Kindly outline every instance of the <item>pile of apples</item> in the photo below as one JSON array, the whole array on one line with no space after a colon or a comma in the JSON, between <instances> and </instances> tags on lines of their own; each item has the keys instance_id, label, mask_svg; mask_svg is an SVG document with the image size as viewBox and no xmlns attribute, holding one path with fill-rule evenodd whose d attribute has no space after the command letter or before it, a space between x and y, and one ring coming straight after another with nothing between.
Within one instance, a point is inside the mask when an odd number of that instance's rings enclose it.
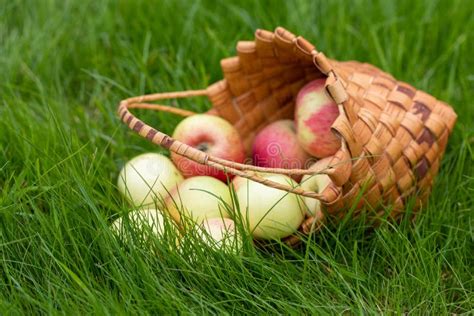
<instances>
[{"instance_id":1,"label":"pile of apples","mask_svg":"<svg viewBox=\"0 0 474 316\"><path fill-rule=\"evenodd\" d=\"M172 152L171 159L156 153L147 153L136 157L125 164L118 177L118 189L131 203L141 208L131 214L130 219L151 226L153 232L159 236L164 234L164 216L169 216L181 232L187 223L193 223L202 233L203 238L208 244L238 251L242 244L242 235L237 230L234 221L238 220L249 234L256 239L281 239L293 234L301 224L306 214L313 216L320 216L320 206L317 200L278 190L244 178L225 173L212 167L197 163ZM329 129L339 114L338 107L325 91L325 79L317 79L304 86L297 95L294 120L279 120L265 127L256 135L252 148L252 164L263 167L297 169L311 168L311 164L320 159L319 165L327 163L332 155L339 149L340 141ZM204 114L190 116L180 122L172 135L174 139L217 157L241 163L246 159L245 150L238 132L230 123L220 117ZM288 176L280 174L263 173L258 175L271 181L321 193L330 182L329 176L324 175ZM112 226L117 232L123 231L122 219L118 218Z\"/></svg>"}]
</instances>

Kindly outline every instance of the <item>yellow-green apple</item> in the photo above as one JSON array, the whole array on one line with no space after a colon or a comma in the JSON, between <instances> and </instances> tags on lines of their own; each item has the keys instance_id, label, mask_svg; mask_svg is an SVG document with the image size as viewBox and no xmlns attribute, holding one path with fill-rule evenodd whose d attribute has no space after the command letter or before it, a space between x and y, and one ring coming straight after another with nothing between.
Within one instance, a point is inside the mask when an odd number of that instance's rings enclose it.
<instances>
[{"instance_id":1,"label":"yellow-green apple","mask_svg":"<svg viewBox=\"0 0 474 316\"><path fill-rule=\"evenodd\" d=\"M165 202L168 210L173 219L180 223L183 216L190 219L199 224L206 218L229 217L226 206L231 206L232 202L229 189L226 184L210 176L198 176L185 179L177 188L170 192L170 196L166 198Z\"/></svg>"},{"instance_id":2,"label":"yellow-green apple","mask_svg":"<svg viewBox=\"0 0 474 316\"><path fill-rule=\"evenodd\" d=\"M183 177L169 158L160 154L152 153L148 153L137 156L126 163L120 172L118 179L118 190L131 201L134 205L144 205L151 204L158 199L163 199L168 195L168 191L172 189L183 180Z\"/></svg>"},{"instance_id":3,"label":"yellow-green apple","mask_svg":"<svg viewBox=\"0 0 474 316\"><path fill-rule=\"evenodd\" d=\"M205 114L200 114L188 117L181 121L175 129L172 137L181 142L198 149L208 154L224 159L241 163L244 161L245 153L243 144L239 134L235 128L227 121L217 116ZM198 163L173 152L171 157L175 164L185 177L200 176L211 176L223 181L227 181L227 177L232 178L233 174L227 174L222 171L212 167Z\"/></svg>"},{"instance_id":4,"label":"yellow-green apple","mask_svg":"<svg viewBox=\"0 0 474 316\"><path fill-rule=\"evenodd\" d=\"M296 99L295 112L295 121L298 140L303 149L311 155L320 158L327 157L335 154L340 147L340 141L336 135L331 131L331 127L339 114L338 106L331 98L325 90L325 79L317 79L304 86L299 92Z\"/></svg>"},{"instance_id":5,"label":"yellow-green apple","mask_svg":"<svg viewBox=\"0 0 474 316\"><path fill-rule=\"evenodd\" d=\"M294 122L291 120L279 120L272 123L260 131L255 138L252 149L253 161L255 165L263 167L295 169L305 169L310 157L298 143ZM301 176L294 176L293 178L298 181L301 179Z\"/></svg>"},{"instance_id":6,"label":"yellow-green apple","mask_svg":"<svg viewBox=\"0 0 474 316\"><path fill-rule=\"evenodd\" d=\"M303 221L305 212L305 207L303 201L298 195L277 189L240 177L236 177L233 181L234 188L238 202L243 221L256 239L280 239L288 236L295 232ZM281 184L285 184L296 187L298 184L288 176L277 174L258 174L262 177Z\"/></svg>"},{"instance_id":7,"label":"yellow-green apple","mask_svg":"<svg viewBox=\"0 0 474 316\"><path fill-rule=\"evenodd\" d=\"M332 182L328 175L324 174L316 174L314 175L305 175L302 179L300 183L301 188L305 190L314 192L319 193L323 192L326 187ZM307 214L311 216L322 217L321 210L320 201L316 199L308 197L303 197L306 206L306 210ZM324 168L327 167L332 158L328 157L323 159L312 165L309 169L314 170L316 166Z\"/></svg>"},{"instance_id":8,"label":"yellow-green apple","mask_svg":"<svg viewBox=\"0 0 474 316\"><path fill-rule=\"evenodd\" d=\"M120 217L111 224L111 228L114 233L124 241L128 240L132 236L132 232L139 234L142 240L149 240L150 236L145 234L150 233L155 234L155 237L164 238L166 234L166 229L172 229L168 232L173 234L171 237L175 238L179 235L177 227L172 223L167 223L164 218L160 210L151 208L150 208L133 211L127 214L130 226L126 225L123 217Z\"/></svg>"},{"instance_id":9,"label":"yellow-green apple","mask_svg":"<svg viewBox=\"0 0 474 316\"><path fill-rule=\"evenodd\" d=\"M201 236L205 243L211 247L221 250L225 252L234 253L240 253L242 249L243 243L242 239L235 226L234 221L228 218L220 218L211 218L204 220L200 227L201 231Z\"/></svg>"}]
</instances>

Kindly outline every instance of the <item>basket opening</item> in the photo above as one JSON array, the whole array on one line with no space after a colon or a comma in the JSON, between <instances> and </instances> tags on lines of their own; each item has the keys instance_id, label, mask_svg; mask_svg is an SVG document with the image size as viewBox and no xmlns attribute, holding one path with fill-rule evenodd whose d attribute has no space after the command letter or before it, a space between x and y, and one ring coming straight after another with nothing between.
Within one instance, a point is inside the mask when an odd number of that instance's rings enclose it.
<instances>
[{"instance_id":1,"label":"basket opening","mask_svg":"<svg viewBox=\"0 0 474 316\"><path fill-rule=\"evenodd\" d=\"M255 136L262 128L275 121L283 119L293 119L296 97L301 88L309 82L316 79L327 78L313 64L305 65L299 64L281 64L263 69L251 76L254 80L252 85L247 85L247 89L239 91L242 81L248 81L248 75L241 74L238 78L226 76L226 90L227 100L218 100L217 105L211 94L210 99L214 102L214 107L211 111L226 119L234 125L239 132L244 142L248 154L250 154L251 147Z\"/></svg>"},{"instance_id":2,"label":"basket opening","mask_svg":"<svg viewBox=\"0 0 474 316\"><path fill-rule=\"evenodd\" d=\"M233 124L239 132L249 155L256 134L263 128L272 122L282 119L293 119L296 97L302 87L314 79L327 78L327 72L333 68L330 62L322 53L315 54L315 47L301 37L297 37L279 26L274 32L263 30L256 30L254 41L241 41L237 43L237 56L232 57L221 60L221 65L225 79L219 83L215 84L215 88L210 89L209 97L214 106L211 112L224 118Z\"/></svg>"}]
</instances>

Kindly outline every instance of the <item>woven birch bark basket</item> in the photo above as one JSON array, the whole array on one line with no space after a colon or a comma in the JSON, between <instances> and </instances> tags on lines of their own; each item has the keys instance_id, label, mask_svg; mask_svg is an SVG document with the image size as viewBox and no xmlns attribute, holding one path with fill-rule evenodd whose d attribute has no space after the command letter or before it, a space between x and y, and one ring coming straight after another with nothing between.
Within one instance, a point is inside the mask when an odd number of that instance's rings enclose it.
<instances>
[{"instance_id":1,"label":"woven birch bark basket","mask_svg":"<svg viewBox=\"0 0 474 316\"><path fill-rule=\"evenodd\" d=\"M369 210L379 216L387 213L395 221L405 213L406 203L412 197L415 201L415 210L419 210L428 198L451 132L457 117L451 106L406 83L398 81L389 74L369 64L352 61L341 62L328 58L301 36L297 36L279 26L275 31L256 30L254 41L240 41L237 45L237 56L221 60L224 79L211 85L206 89L154 94L132 97L120 102L118 113L122 121L132 130L156 144L197 162L279 189L320 200L325 215L343 217L352 208L352 216L358 216L361 210ZM214 106L207 113L220 116L234 125L240 134L249 153L254 137L259 130L275 120L293 118L296 95L305 84L317 78L326 78L326 90L338 106L340 114L332 126L332 131L339 137L341 144L340 150L332 156L329 166L314 166L311 170L267 168L233 162L214 157L180 142L141 121L131 113L129 109L145 109L168 112L183 116L191 116L193 112L169 106L152 103L157 100L206 96ZM333 182L320 194L273 182L258 176L258 171L291 175L327 174ZM319 215L314 217L307 217L300 227L300 232L307 234L317 229L325 216ZM286 239L290 245L298 241L297 234Z\"/></svg>"}]
</instances>

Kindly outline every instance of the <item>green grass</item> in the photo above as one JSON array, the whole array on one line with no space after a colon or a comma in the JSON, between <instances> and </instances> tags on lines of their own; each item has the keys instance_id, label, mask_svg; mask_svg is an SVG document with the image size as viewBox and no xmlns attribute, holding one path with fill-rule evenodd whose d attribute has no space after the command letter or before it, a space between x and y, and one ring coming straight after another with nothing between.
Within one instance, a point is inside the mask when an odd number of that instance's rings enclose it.
<instances>
[{"instance_id":1,"label":"green grass","mask_svg":"<svg viewBox=\"0 0 474 316\"><path fill-rule=\"evenodd\" d=\"M473 254L474 156L474 1L344 1L247 1L234 4L226 1L0 1L0 314L75 313L101 314L174 313L216 314L229 313L333 314L398 313L433 314L470 313L474 308ZM189 246L182 254L169 250L166 244L155 241L153 247L158 253L118 242L108 228L110 221L130 209L117 192L115 184L119 169L125 161L140 153L161 150L131 132L120 123L115 113L118 101L129 96L160 91L202 88L222 78L219 59L235 54L235 41L252 38L255 28L274 29L278 24L303 35L329 56L342 60L353 59L369 62L453 105L459 116L428 205L414 223L386 224L370 232L362 221L329 226L294 251L277 246L267 250L256 250L247 243L243 257L210 252L198 246ZM169 134L179 118L161 114L140 112L148 122ZM204 112L210 105L204 99L179 102L181 107Z\"/></svg>"}]
</instances>

